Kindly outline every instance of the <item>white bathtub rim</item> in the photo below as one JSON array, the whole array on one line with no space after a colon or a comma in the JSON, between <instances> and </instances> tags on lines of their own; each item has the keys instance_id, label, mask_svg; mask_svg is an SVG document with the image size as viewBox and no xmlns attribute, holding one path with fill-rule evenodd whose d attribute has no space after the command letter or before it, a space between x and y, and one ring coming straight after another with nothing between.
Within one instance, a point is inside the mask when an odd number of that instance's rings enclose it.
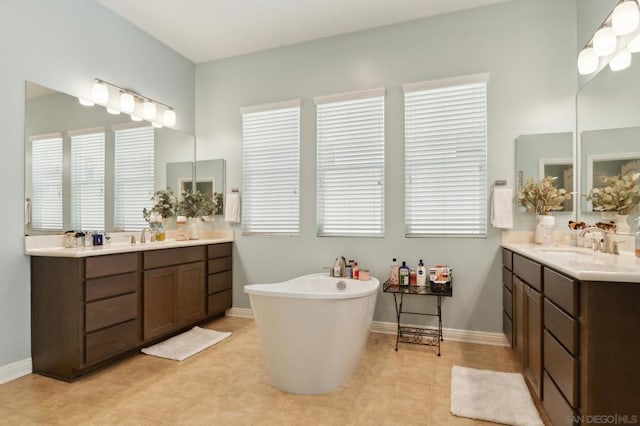
<instances>
[{"instance_id":1,"label":"white bathtub rim","mask_svg":"<svg viewBox=\"0 0 640 426\"><path fill-rule=\"evenodd\" d=\"M253 284L244 286L244 293L270 297L313 299L325 300L346 299L359 298L369 296L377 292L380 285L379 280L374 277L370 277L367 281L336 277L330 277L325 273L314 273L301 276L282 282L266 284ZM289 289L282 289L284 285L293 281L307 279L305 278L320 277L332 278L337 281L342 280L349 284L356 286L363 285L362 291L340 292L325 292L300 290L296 291Z\"/></svg>"}]
</instances>

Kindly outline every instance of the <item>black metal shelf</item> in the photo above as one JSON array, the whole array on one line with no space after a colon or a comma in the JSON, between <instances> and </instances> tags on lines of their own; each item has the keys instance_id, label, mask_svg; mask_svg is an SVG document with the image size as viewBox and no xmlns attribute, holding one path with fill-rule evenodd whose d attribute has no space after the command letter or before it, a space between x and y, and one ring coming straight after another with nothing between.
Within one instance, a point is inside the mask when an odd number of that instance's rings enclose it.
<instances>
[{"instance_id":1,"label":"black metal shelf","mask_svg":"<svg viewBox=\"0 0 640 426\"><path fill-rule=\"evenodd\" d=\"M437 356L441 356L440 346L440 342L443 341L442 328L442 297L452 297L452 283L431 283L427 286L407 285L397 285L391 284L388 279L383 285L383 292L389 293L393 294L397 321L397 334L395 350L398 351L398 343L406 343L433 346L438 348ZM410 295L437 296L437 309L436 313L403 311L404 294ZM401 326L400 319L403 314L438 317L438 325L436 329L427 327L415 327Z\"/></svg>"}]
</instances>

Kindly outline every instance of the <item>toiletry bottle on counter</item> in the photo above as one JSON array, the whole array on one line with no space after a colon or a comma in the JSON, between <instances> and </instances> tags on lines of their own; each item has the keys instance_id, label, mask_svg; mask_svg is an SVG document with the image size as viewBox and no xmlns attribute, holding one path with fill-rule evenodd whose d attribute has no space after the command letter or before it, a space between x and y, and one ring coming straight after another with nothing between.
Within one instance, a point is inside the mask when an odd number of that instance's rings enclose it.
<instances>
[{"instance_id":1,"label":"toiletry bottle on counter","mask_svg":"<svg viewBox=\"0 0 640 426\"><path fill-rule=\"evenodd\" d=\"M426 286L426 278L427 276L425 267L422 259L420 259L417 269L417 285L420 286Z\"/></svg>"},{"instance_id":2,"label":"toiletry bottle on counter","mask_svg":"<svg viewBox=\"0 0 640 426\"><path fill-rule=\"evenodd\" d=\"M411 285L415 286L417 283L417 273L415 269L414 268L410 268L409 275L409 285Z\"/></svg>"},{"instance_id":3,"label":"toiletry bottle on counter","mask_svg":"<svg viewBox=\"0 0 640 426\"><path fill-rule=\"evenodd\" d=\"M638 219L638 228L635 237L635 253L636 257L640 257L640 216Z\"/></svg>"},{"instance_id":4,"label":"toiletry bottle on counter","mask_svg":"<svg viewBox=\"0 0 640 426\"><path fill-rule=\"evenodd\" d=\"M353 260L350 260L346 263L345 268L345 278L352 278L353 276Z\"/></svg>"},{"instance_id":5,"label":"toiletry bottle on counter","mask_svg":"<svg viewBox=\"0 0 640 426\"><path fill-rule=\"evenodd\" d=\"M155 237L156 241L164 241L165 239L165 231L163 225L162 220L160 220L157 225L157 227L155 233Z\"/></svg>"},{"instance_id":6,"label":"toiletry bottle on counter","mask_svg":"<svg viewBox=\"0 0 640 426\"><path fill-rule=\"evenodd\" d=\"M400 285L409 285L409 267L407 266L405 261L403 261L401 266L399 268L399 273Z\"/></svg>"},{"instance_id":7,"label":"toiletry bottle on counter","mask_svg":"<svg viewBox=\"0 0 640 426\"><path fill-rule=\"evenodd\" d=\"M359 278L359 271L358 262L354 262L352 270L352 273L353 279L358 280Z\"/></svg>"},{"instance_id":8,"label":"toiletry bottle on counter","mask_svg":"<svg viewBox=\"0 0 640 426\"><path fill-rule=\"evenodd\" d=\"M399 265L396 258L393 258L392 265L391 263L390 270L390 284L394 285L398 285L399 283Z\"/></svg>"}]
</instances>

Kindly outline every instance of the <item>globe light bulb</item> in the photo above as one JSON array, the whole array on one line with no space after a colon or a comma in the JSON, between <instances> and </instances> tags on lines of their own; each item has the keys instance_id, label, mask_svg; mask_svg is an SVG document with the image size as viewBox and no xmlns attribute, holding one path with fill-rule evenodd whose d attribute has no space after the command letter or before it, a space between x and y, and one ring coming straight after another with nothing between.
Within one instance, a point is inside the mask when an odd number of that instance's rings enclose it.
<instances>
[{"instance_id":1,"label":"globe light bulb","mask_svg":"<svg viewBox=\"0 0 640 426\"><path fill-rule=\"evenodd\" d=\"M599 59L593 50L594 49L589 47L584 49L579 53L578 60L578 72L582 75L587 75L592 73L596 71L599 63Z\"/></svg>"},{"instance_id":2,"label":"globe light bulb","mask_svg":"<svg viewBox=\"0 0 640 426\"><path fill-rule=\"evenodd\" d=\"M617 38L612 28L606 27L602 28L596 32L593 38L593 49L597 56L602 57L610 55L615 52L617 44Z\"/></svg>"},{"instance_id":3,"label":"globe light bulb","mask_svg":"<svg viewBox=\"0 0 640 426\"><path fill-rule=\"evenodd\" d=\"M615 34L619 36L629 34L636 30L638 28L640 21L640 13L636 1L626 1L616 6L612 14L612 28Z\"/></svg>"}]
</instances>

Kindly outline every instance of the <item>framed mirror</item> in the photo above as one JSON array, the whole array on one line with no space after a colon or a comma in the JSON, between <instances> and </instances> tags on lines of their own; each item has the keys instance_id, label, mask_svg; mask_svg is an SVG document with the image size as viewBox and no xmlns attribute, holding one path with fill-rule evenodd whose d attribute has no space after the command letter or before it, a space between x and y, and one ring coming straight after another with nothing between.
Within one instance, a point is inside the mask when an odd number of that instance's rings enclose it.
<instances>
[{"instance_id":1,"label":"framed mirror","mask_svg":"<svg viewBox=\"0 0 640 426\"><path fill-rule=\"evenodd\" d=\"M517 190L521 189L527 180L532 177L537 181L547 176L555 176L555 187L563 188L570 192L574 192L574 144L572 131L563 133L557 133L522 135L516 139L516 174ZM559 225L575 218L574 201L570 199L564 203L563 210L551 212L558 217L557 224ZM514 223L516 229L531 229L535 215L525 213L523 208L519 208Z\"/></svg>"},{"instance_id":2,"label":"framed mirror","mask_svg":"<svg viewBox=\"0 0 640 426\"><path fill-rule=\"evenodd\" d=\"M168 128L156 128L147 122L134 122L125 114L112 115L100 106L82 106L75 97L30 82L26 82L25 131L25 235L59 233L68 230L113 231L135 231L147 226L142 214L143 208L151 208L153 192L171 186L168 163L185 162L184 173L193 179L194 170L195 140L193 136Z\"/></svg>"},{"instance_id":3,"label":"framed mirror","mask_svg":"<svg viewBox=\"0 0 640 426\"><path fill-rule=\"evenodd\" d=\"M587 201L586 196L593 187L601 187L603 176L623 176L629 173L637 173L640 167L640 115L638 111L640 103L640 63L635 59L627 69L615 72L606 66L578 92L577 104L578 154L580 173L580 201L578 214L580 220L591 223L602 219L603 213L593 211L593 206ZM637 207L631 214L628 223L635 224L638 213ZM604 216L614 216L614 212Z\"/></svg>"}]
</instances>

